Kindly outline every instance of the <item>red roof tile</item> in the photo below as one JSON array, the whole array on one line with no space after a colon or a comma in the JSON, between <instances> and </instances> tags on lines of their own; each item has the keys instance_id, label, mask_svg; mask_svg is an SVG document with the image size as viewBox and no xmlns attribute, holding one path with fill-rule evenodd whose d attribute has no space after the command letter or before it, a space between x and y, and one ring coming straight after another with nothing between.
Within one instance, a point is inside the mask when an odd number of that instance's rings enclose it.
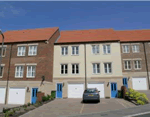
<instances>
[{"instance_id":1,"label":"red roof tile","mask_svg":"<svg viewBox=\"0 0 150 117\"><path fill-rule=\"evenodd\" d=\"M58 43L62 43L77 42L87 42L102 41L112 41L119 40L119 39L114 30L112 29L93 29L89 30L81 30L65 31L61 31L60 36L61 34L61 36L57 42Z\"/></svg>"},{"instance_id":2,"label":"red roof tile","mask_svg":"<svg viewBox=\"0 0 150 117\"><path fill-rule=\"evenodd\" d=\"M4 43L5 41L5 43L12 42L22 42L31 41L35 41L48 40L56 31L57 29L58 31L58 27L54 27L52 28L47 28L31 29L21 30L7 31L3 33L5 37ZM0 42L2 42L2 37L0 34Z\"/></svg>"},{"instance_id":3,"label":"red roof tile","mask_svg":"<svg viewBox=\"0 0 150 117\"><path fill-rule=\"evenodd\" d=\"M150 41L150 29L146 29L144 30L128 30L116 31L116 33L120 39L121 42L136 41Z\"/></svg>"}]
</instances>

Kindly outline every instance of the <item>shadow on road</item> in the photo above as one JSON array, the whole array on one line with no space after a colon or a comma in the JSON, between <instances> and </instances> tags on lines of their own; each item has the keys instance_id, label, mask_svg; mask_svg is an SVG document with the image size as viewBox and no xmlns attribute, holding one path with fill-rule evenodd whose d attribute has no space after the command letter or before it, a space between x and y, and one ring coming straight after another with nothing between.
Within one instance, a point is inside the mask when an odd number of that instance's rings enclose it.
<instances>
[{"instance_id":1,"label":"shadow on road","mask_svg":"<svg viewBox=\"0 0 150 117\"><path fill-rule=\"evenodd\" d=\"M85 102L81 101L82 104L97 104L101 102L95 101L83 101Z\"/></svg>"}]
</instances>

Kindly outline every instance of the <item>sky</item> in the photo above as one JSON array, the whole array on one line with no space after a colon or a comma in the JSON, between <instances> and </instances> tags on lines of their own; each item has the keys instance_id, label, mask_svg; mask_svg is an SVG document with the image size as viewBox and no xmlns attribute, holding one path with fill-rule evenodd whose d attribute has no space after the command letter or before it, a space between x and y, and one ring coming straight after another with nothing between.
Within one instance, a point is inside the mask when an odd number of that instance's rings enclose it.
<instances>
[{"instance_id":1,"label":"sky","mask_svg":"<svg viewBox=\"0 0 150 117\"><path fill-rule=\"evenodd\" d=\"M43 2L39 1L31 2L31 1L5 2L0 1L0 29L4 32L8 30L14 30L31 29L40 28L55 27L59 27L60 30L74 30L93 29L108 28L112 28L116 30L141 29L150 29L150 1L145 2L139 1L140 2L133 1L135 2L127 1L129 2L117 1L110 2L106 1L97 1L93 2L89 1L73 1L75 2L67 1L54 1L56 2L48 1Z\"/></svg>"}]
</instances>

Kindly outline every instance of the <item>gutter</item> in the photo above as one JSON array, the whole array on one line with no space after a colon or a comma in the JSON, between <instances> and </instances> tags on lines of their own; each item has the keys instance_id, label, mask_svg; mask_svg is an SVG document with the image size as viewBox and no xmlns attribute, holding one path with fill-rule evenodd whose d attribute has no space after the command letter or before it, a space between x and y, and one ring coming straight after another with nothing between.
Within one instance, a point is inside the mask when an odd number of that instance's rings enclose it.
<instances>
[{"instance_id":1,"label":"gutter","mask_svg":"<svg viewBox=\"0 0 150 117\"><path fill-rule=\"evenodd\" d=\"M148 82L149 88L150 90L150 82L149 79L150 81L149 77L149 73L148 64L146 51L145 44L143 41L144 50L145 60L147 73Z\"/></svg>"}]
</instances>

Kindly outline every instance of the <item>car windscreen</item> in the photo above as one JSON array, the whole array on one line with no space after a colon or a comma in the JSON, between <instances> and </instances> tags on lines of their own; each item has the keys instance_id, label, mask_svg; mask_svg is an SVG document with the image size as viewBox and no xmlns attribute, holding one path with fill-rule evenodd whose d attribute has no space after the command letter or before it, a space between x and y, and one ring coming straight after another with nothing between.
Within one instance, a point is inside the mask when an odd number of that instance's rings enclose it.
<instances>
[{"instance_id":1,"label":"car windscreen","mask_svg":"<svg viewBox=\"0 0 150 117\"><path fill-rule=\"evenodd\" d=\"M87 89L87 91L86 89L84 93L95 93L96 91L96 89Z\"/></svg>"}]
</instances>

